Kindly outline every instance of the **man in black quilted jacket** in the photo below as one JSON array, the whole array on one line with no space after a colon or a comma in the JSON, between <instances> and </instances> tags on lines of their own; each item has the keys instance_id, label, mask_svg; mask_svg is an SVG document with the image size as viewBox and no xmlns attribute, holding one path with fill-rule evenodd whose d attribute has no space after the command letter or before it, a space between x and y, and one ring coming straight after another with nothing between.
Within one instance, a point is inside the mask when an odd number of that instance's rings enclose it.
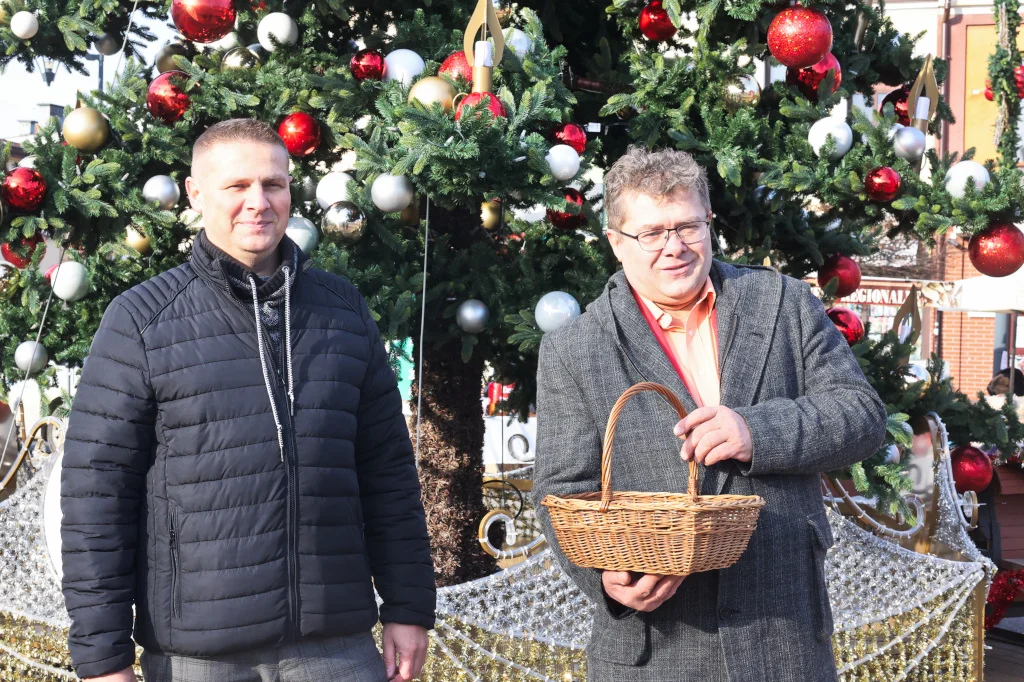
<instances>
[{"instance_id":1,"label":"man in black quilted jacket","mask_svg":"<svg viewBox=\"0 0 1024 682\"><path fill-rule=\"evenodd\" d=\"M73 406L63 460L62 491L63 590L71 622L69 642L75 670L82 679L134 681L135 641L145 649L140 662L147 682L363 681L412 680L424 664L435 607L434 577L416 467L397 387L380 335L363 298L347 280L310 267L285 232L290 210L288 151L273 129L258 121L237 119L212 125L196 142L186 189L193 208L201 213L205 230L196 237L189 262L129 290L110 303L94 339ZM379 619L383 624L383 661L370 632Z\"/></svg>"}]
</instances>

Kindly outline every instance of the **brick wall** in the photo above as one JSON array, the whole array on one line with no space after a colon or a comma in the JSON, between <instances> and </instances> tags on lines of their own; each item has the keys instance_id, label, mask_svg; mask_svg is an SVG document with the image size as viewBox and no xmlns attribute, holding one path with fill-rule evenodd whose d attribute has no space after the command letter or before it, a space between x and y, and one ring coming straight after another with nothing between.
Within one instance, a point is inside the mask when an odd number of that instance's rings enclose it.
<instances>
[{"instance_id":1,"label":"brick wall","mask_svg":"<svg viewBox=\"0 0 1024 682\"><path fill-rule=\"evenodd\" d=\"M993 374L993 357L995 322L994 316L985 317L978 314L941 312L941 324L940 355L948 364L954 387L974 399L978 391L984 391ZM965 244L946 244L943 279L949 281L981 276L967 257Z\"/></svg>"}]
</instances>

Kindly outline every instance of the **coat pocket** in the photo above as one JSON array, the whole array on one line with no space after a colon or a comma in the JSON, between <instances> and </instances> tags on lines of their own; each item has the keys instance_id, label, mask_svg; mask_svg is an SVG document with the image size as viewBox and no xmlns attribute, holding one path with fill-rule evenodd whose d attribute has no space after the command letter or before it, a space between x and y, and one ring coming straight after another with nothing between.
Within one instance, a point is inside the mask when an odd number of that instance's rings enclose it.
<instances>
[{"instance_id":1,"label":"coat pocket","mask_svg":"<svg viewBox=\"0 0 1024 682\"><path fill-rule=\"evenodd\" d=\"M172 612L173 618L180 618L181 612L180 581L181 583L179 550L180 538L180 513L178 507L172 503L169 503L169 536L170 548L171 570Z\"/></svg>"},{"instance_id":2,"label":"coat pocket","mask_svg":"<svg viewBox=\"0 0 1024 682\"><path fill-rule=\"evenodd\" d=\"M650 659L650 626L644 614L635 612L620 619L614 619L603 605L598 605L593 620L590 640L587 649L589 655L600 660L630 666L644 665Z\"/></svg>"},{"instance_id":3,"label":"coat pocket","mask_svg":"<svg viewBox=\"0 0 1024 682\"><path fill-rule=\"evenodd\" d=\"M824 566L828 549L835 543L826 515L814 515L808 517L812 554L812 574L814 583L813 606L815 617L814 629L815 635L819 641L827 640L833 633L833 618L827 588Z\"/></svg>"}]
</instances>

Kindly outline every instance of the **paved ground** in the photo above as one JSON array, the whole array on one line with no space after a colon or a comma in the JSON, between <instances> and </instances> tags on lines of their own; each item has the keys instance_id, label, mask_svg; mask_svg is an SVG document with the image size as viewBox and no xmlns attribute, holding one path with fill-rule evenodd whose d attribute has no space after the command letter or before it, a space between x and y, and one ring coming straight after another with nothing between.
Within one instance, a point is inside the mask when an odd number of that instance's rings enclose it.
<instances>
[{"instance_id":1,"label":"paved ground","mask_svg":"<svg viewBox=\"0 0 1024 682\"><path fill-rule=\"evenodd\" d=\"M985 651L985 663L984 682L1021 682L1024 678L1024 640L1020 643L1014 643L993 637L988 637L986 643L989 648Z\"/></svg>"}]
</instances>

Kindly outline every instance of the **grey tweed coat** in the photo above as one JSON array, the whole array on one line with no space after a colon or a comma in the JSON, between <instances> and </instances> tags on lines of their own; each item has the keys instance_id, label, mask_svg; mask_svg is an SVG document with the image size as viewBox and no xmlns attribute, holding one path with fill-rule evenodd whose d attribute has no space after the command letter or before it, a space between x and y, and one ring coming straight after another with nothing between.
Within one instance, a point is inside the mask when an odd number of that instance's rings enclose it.
<instances>
[{"instance_id":1,"label":"grey tweed coat","mask_svg":"<svg viewBox=\"0 0 1024 682\"><path fill-rule=\"evenodd\" d=\"M883 443L887 410L864 377L846 343L806 284L766 268L733 266L715 261L710 272L716 293L722 401L747 420L754 444L751 464L728 461L702 471L702 494L758 494L767 502L746 552L732 568L687 576L674 597L651 613L638 613L609 600L602 590L599 570L574 567L560 552L545 509L540 508L539 518L561 564L588 597L597 603L588 653L590 682L830 682L837 678L831 645L832 621L823 569L825 555L833 540L823 506L818 474L862 461ZM538 434L534 492L537 505L548 494L561 495L599 490L600 454L606 421L616 399L630 386L643 381L657 381L675 391L689 411L696 407L640 312L621 270L611 277L602 295L577 320L542 340L538 378ZM633 398L620 418L613 457L613 486L616 490L685 492L688 467L679 457L680 441L671 431L678 417L661 397L649 392Z\"/></svg>"}]
</instances>

